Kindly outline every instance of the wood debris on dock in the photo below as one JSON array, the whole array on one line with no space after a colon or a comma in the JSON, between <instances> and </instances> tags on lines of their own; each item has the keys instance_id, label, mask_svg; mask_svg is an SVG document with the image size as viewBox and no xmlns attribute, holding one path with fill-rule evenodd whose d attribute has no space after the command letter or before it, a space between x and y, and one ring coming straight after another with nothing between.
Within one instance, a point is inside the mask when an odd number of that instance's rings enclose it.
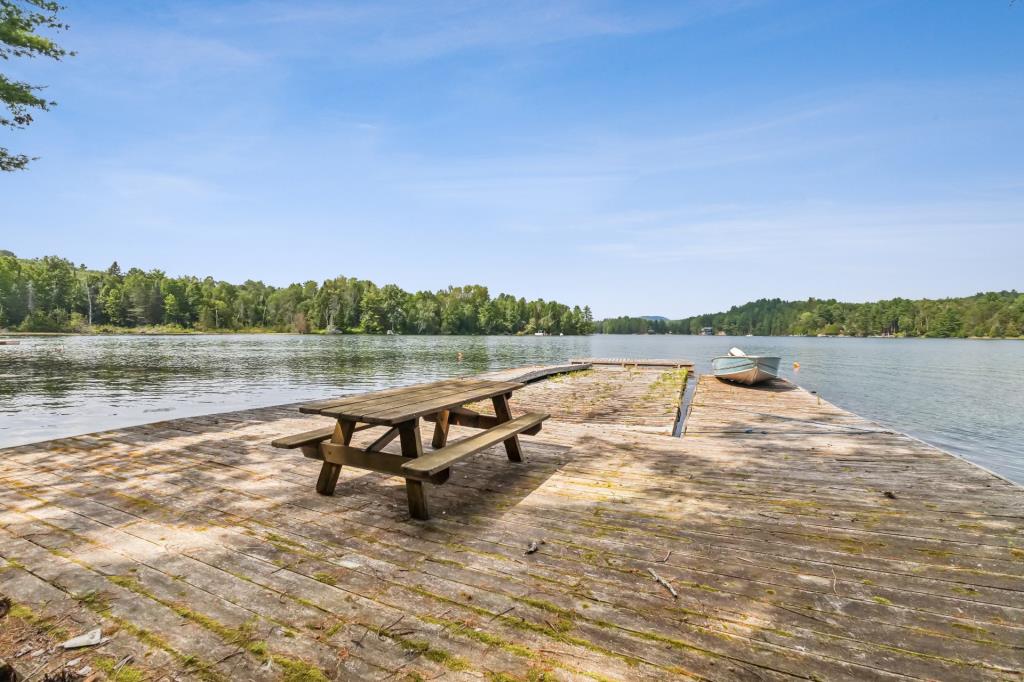
<instances>
[{"instance_id":1,"label":"wood debris on dock","mask_svg":"<svg viewBox=\"0 0 1024 682\"><path fill-rule=\"evenodd\" d=\"M540 379L517 392L512 407L552 413L541 434L524 442L525 464L509 463L500 445L455 468L448 484L432 489L433 521L409 520L402 479L344 468L333 498L311 490L319 463L269 446L275 437L328 425L322 417L301 417L293 405L174 420L0 450L0 594L11 601L0 621L0 660L38 678L69 663L115 679L280 680L370 679L819 680L1020 680L1024 654L1024 490L937 449L860 418L783 381L748 389L700 377L681 439L671 437L687 363L660 365L590 362L590 369ZM105 643L64 652L61 642L100 627ZM472 432L453 426L452 441ZM354 440L369 443L375 434L359 432Z\"/></svg>"}]
</instances>

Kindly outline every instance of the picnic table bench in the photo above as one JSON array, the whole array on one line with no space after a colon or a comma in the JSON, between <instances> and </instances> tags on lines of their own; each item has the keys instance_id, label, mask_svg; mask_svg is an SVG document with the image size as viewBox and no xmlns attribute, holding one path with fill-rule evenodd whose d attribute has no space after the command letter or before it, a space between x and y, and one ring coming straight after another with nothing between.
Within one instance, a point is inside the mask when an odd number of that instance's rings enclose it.
<instances>
[{"instance_id":1,"label":"picnic table bench","mask_svg":"<svg viewBox=\"0 0 1024 682\"><path fill-rule=\"evenodd\" d=\"M273 440L272 445L279 448L301 449L305 456L323 461L316 488L319 494L333 495L342 465L405 477L410 516L425 521L429 516L423 483L441 484L447 481L453 464L499 443L503 443L508 459L513 462L522 462L522 451L518 436L537 434L548 414L529 413L513 418L508 404L513 391L523 387L523 383L463 378L389 389L302 405L299 412L336 418L336 425ZM351 443L354 432L378 427L386 428L385 432L365 448L352 447ZM478 433L450 444L446 443L452 424L481 429ZM432 452L424 454L420 432L420 419L433 423ZM488 399L492 400L495 416L468 410L465 405ZM400 439L401 455L381 452L396 437Z\"/></svg>"}]
</instances>

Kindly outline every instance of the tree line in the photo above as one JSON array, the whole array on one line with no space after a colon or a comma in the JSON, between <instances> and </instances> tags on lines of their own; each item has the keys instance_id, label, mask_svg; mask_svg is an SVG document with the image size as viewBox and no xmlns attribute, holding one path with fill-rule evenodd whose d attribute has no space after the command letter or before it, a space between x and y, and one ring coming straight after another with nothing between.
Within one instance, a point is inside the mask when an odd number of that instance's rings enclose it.
<instances>
[{"instance_id":1,"label":"tree line","mask_svg":"<svg viewBox=\"0 0 1024 682\"><path fill-rule=\"evenodd\" d=\"M970 297L914 300L899 298L867 303L849 303L811 298L805 301L785 301L778 299L763 299L730 308L727 312L700 315L677 320L654 320L637 317L621 317L597 322L595 328L598 333L619 334L699 334L706 329L731 335L818 335L939 337L1024 337L1024 294L1012 290L980 293Z\"/></svg>"},{"instance_id":2,"label":"tree line","mask_svg":"<svg viewBox=\"0 0 1024 682\"><path fill-rule=\"evenodd\" d=\"M251 279L240 285L196 276L169 277L160 270L123 269L115 262L105 271L90 270L58 256L35 259L20 259L8 251L0 251L0 328L42 332L84 332L156 327L165 330L229 331L252 330L295 332L438 334L531 334L537 332L572 335L592 333L593 321L590 307L569 306L555 301L531 300L506 294L491 298L486 287L477 285L455 286L439 291L408 292L393 283L381 287L370 281L340 276L320 283L309 281L278 288Z\"/></svg>"}]
</instances>

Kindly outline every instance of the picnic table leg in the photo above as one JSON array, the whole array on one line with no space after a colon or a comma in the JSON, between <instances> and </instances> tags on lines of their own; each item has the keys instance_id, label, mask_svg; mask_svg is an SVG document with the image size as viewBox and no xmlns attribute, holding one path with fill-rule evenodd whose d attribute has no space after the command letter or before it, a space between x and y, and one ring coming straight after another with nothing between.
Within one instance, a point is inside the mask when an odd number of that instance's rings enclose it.
<instances>
[{"instance_id":1,"label":"picnic table leg","mask_svg":"<svg viewBox=\"0 0 1024 682\"><path fill-rule=\"evenodd\" d=\"M439 449L445 446L447 440L449 429L450 412L446 409L436 414L436 420L434 432L431 445L435 449Z\"/></svg>"},{"instance_id":2,"label":"picnic table leg","mask_svg":"<svg viewBox=\"0 0 1024 682\"><path fill-rule=\"evenodd\" d=\"M414 419L399 425L399 431L402 455L405 457L414 458L422 456L423 451L418 419ZM429 516L423 482L406 478L406 487L409 510L411 516L416 519L423 520L428 520Z\"/></svg>"},{"instance_id":3,"label":"picnic table leg","mask_svg":"<svg viewBox=\"0 0 1024 682\"><path fill-rule=\"evenodd\" d=\"M320 494L328 496L333 495L341 469L341 465L324 461L316 485L316 491ZM346 445L350 445L355 427L355 422L339 420L332 435L331 442Z\"/></svg>"},{"instance_id":4,"label":"picnic table leg","mask_svg":"<svg viewBox=\"0 0 1024 682\"><path fill-rule=\"evenodd\" d=\"M504 394L491 398L498 424L512 420L508 399L510 394ZM504 441L504 444L508 459L513 462L523 462L521 446L517 435L515 435Z\"/></svg>"}]
</instances>

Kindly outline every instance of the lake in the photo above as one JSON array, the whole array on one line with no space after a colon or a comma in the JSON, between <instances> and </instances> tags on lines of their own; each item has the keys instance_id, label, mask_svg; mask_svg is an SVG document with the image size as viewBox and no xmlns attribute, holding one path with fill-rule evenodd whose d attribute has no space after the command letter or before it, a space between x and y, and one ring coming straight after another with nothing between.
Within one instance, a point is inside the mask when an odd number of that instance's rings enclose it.
<instances>
[{"instance_id":1,"label":"lake","mask_svg":"<svg viewBox=\"0 0 1024 682\"><path fill-rule=\"evenodd\" d=\"M654 336L514 337L308 336L293 335L183 336L19 337L20 345L0 346L0 447L185 416L293 402L520 365L564 361L572 357L684 358L695 361L697 372L709 371L710 359L737 344L750 354L781 355L787 378L845 408L964 457L1023 484L1024 477L1024 342L939 339L898 339Z\"/></svg>"}]
</instances>

